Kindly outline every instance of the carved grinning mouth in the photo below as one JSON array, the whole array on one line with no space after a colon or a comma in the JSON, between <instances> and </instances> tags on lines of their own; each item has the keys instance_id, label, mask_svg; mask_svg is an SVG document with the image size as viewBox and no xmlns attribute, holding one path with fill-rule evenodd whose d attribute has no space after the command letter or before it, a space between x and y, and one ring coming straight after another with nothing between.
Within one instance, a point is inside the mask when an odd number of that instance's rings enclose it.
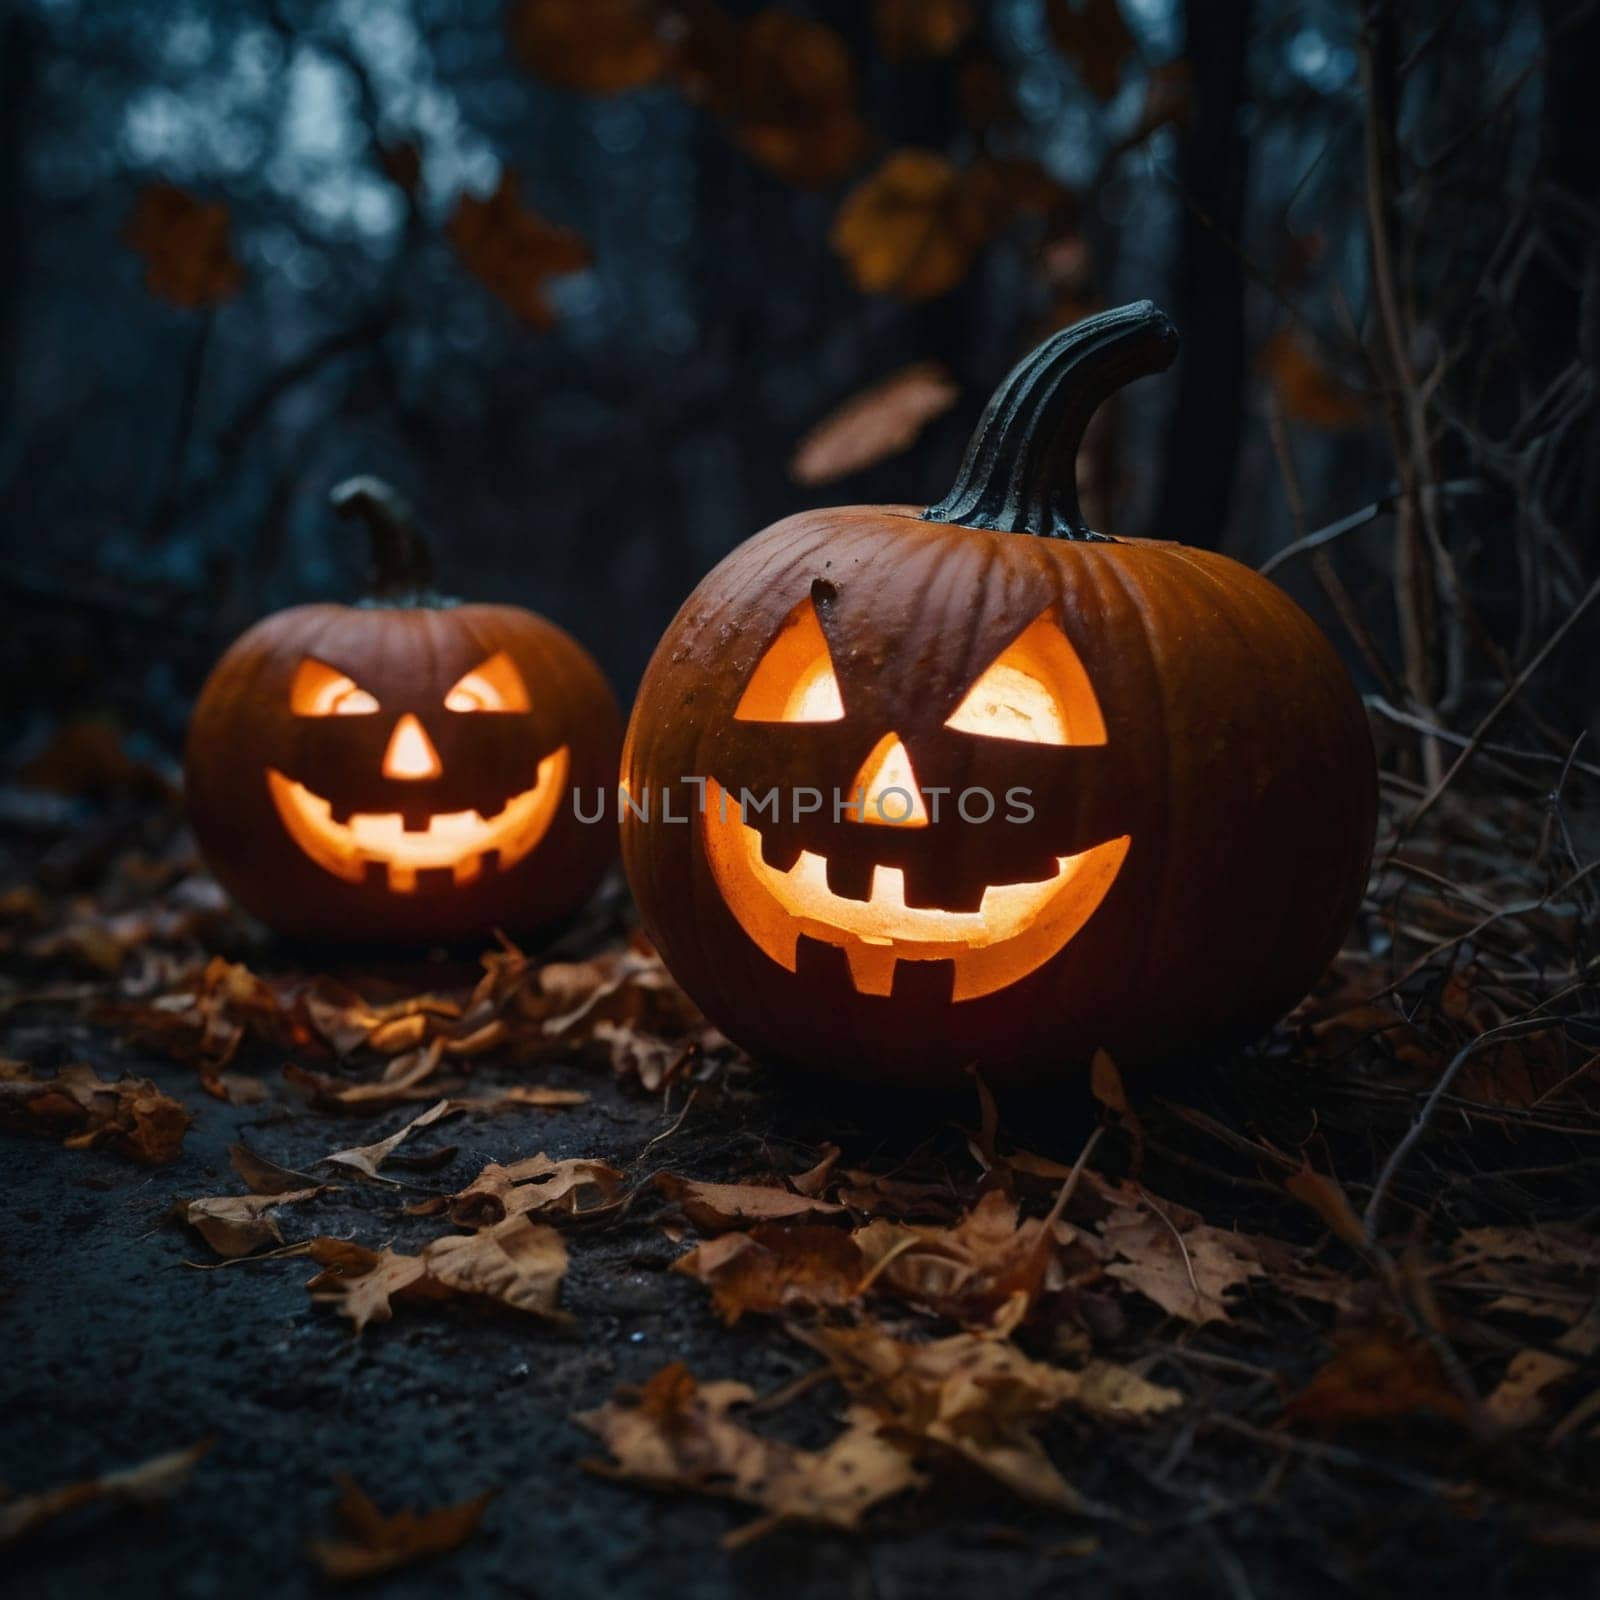
<instances>
[{"instance_id":1,"label":"carved grinning mouth","mask_svg":"<svg viewBox=\"0 0 1600 1600\"><path fill-rule=\"evenodd\" d=\"M547 831L566 786L569 758L565 745L540 761L534 786L511 797L500 811L486 818L475 810L433 814L424 829L406 829L401 812L351 814L346 822L334 821L331 802L271 767L267 772L269 790L284 826L305 854L325 870L352 883L381 877L392 891L411 893L446 879L455 886L471 883L491 867L505 871L525 857Z\"/></svg>"},{"instance_id":2,"label":"carved grinning mouth","mask_svg":"<svg viewBox=\"0 0 1600 1600\"><path fill-rule=\"evenodd\" d=\"M786 871L764 861L760 830L742 821L736 802L724 806L724 791L710 781L703 810L707 856L721 895L746 933L774 962L795 972L801 934L844 950L855 988L863 994L890 995L898 961L947 961L953 964L952 1000L977 998L1018 981L1056 955L1092 916L1119 873L1130 843L1130 835L1112 839L1079 854L1057 857L1055 873L1040 881L987 886L977 911L952 911L906 906L903 870L878 864L867 899L851 899L828 889L826 857L805 849Z\"/></svg>"}]
</instances>

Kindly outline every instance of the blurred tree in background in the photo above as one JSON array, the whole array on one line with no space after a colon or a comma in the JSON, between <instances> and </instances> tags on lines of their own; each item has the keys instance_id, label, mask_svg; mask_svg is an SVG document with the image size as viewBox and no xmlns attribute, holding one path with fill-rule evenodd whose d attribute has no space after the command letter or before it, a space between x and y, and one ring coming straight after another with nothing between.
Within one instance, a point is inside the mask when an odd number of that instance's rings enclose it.
<instances>
[{"instance_id":1,"label":"blurred tree in background","mask_svg":"<svg viewBox=\"0 0 1600 1600\"><path fill-rule=\"evenodd\" d=\"M834 499L926 502L943 491L987 390L1029 342L1093 309L1148 295L1173 311L1187 343L1175 377L1143 386L1098 426L1080 469L1099 526L1220 547L1273 571L1326 622L1384 714L1416 736L1430 777L1450 753L1427 729L1470 726L1545 647L1580 649L1596 562L1600 158L1582 100L1600 39L1600 6L1435 0L1409 6L1292 0L472 0L13 0L0 19L0 508L5 537L9 727L24 748L68 706L107 704L163 742L177 735L195 678L229 635L269 608L357 588L361 558L323 508L328 486L356 470L392 477L426 514L450 589L544 609L589 642L627 693L667 618L717 557L776 516ZM1593 684L1570 672L1552 715L1593 702Z\"/></svg>"}]
</instances>

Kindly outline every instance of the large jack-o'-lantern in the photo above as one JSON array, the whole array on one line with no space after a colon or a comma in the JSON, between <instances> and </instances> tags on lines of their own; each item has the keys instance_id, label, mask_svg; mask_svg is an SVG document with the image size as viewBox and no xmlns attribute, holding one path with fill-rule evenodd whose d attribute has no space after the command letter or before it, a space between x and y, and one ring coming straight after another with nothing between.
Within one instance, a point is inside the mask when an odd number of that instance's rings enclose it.
<instances>
[{"instance_id":1,"label":"large jack-o'-lantern","mask_svg":"<svg viewBox=\"0 0 1600 1600\"><path fill-rule=\"evenodd\" d=\"M697 588L662 638L639 691L623 754L623 860L646 926L678 981L722 1028L753 1051L858 1077L948 1085L971 1063L998 1080L1043 1080L1105 1047L1127 1065L1202 1052L1258 1032L1309 989L1347 929L1365 882L1375 823L1375 767L1363 711L1341 662L1310 618L1272 584L1224 556L1171 543L1108 538L1085 527L1076 499L1074 456L1092 411L1117 386L1170 365L1178 341L1169 321L1148 302L1102 314L1054 336L1016 366L988 405L951 493L935 507L867 506L806 512L774 525L728 556Z\"/></svg>"},{"instance_id":2,"label":"large jack-o'-lantern","mask_svg":"<svg viewBox=\"0 0 1600 1600\"><path fill-rule=\"evenodd\" d=\"M373 539L373 593L361 606L307 605L269 617L245 633L226 653L203 689L190 729L185 786L196 837L216 875L245 907L286 934L349 940L423 941L547 925L575 909L590 895L613 852L607 829L579 823L572 802L573 787L606 785L615 769L621 719L610 691L589 655L562 629L519 607L448 602L433 592L427 550L403 501L375 479L354 479L334 491L335 507L366 522Z\"/></svg>"}]
</instances>

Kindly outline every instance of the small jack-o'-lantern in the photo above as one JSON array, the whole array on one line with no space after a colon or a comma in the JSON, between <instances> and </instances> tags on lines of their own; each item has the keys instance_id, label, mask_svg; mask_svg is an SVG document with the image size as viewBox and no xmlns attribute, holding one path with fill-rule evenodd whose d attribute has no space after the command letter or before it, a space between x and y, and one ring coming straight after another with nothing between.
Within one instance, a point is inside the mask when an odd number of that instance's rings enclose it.
<instances>
[{"instance_id":1,"label":"small jack-o'-lantern","mask_svg":"<svg viewBox=\"0 0 1600 1600\"><path fill-rule=\"evenodd\" d=\"M1375 821L1374 759L1362 709L1338 657L1310 619L1275 586L1224 556L1165 542L1114 539L1087 530L1078 508L1073 461L1091 412L1118 386L1171 364L1177 335L1149 302L1102 314L1054 336L1017 365L989 403L951 494L931 509L874 505L807 512L774 525L723 560L688 600L660 643L639 692L624 749L623 857L646 926L679 982L730 1036L758 1052L855 1076L950 1084L969 1063L1000 1080L1045 1078L1105 1048L1129 1065L1203 1051L1258 1032L1307 990L1338 946L1364 886Z\"/></svg>"},{"instance_id":2,"label":"small jack-o'-lantern","mask_svg":"<svg viewBox=\"0 0 1600 1600\"><path fill-rule=\"evenodd\" d=\"M593 890L613 852L607 829L580 823L571 800L574 787L607 785L614 770L621 720L609 688L589 655L562 629L519 607L448 602L432 591L428 552L403 501L375 479L353 479L333 492L336 509L366 521L373 543L372 597L358 606L306 605L266 618L230 647L201 692L186 754L186 792L196 836L217 877L246 908L283 933L332 939L416 941L543 926L576 909Z\"/></svg>"}]
</instances>

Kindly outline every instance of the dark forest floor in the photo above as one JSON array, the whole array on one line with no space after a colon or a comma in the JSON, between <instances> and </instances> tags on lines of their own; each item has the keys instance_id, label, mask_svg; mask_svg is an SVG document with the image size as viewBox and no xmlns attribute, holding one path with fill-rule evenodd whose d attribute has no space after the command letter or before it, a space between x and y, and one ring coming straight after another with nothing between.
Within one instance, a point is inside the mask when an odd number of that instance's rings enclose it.
<instances>
[{"instance_id":1,"label":"dark forest floor","mask_svg":"<svg viewBox=\"0 0 1600 1600\"><path fill-rule=\"evenodd\" d=\"M444 1553L398 1565L383 1592L638 1596L1218 1593L1231 1595L1590 1594L1600 1533L1600 1330L1592 894L1557 808L1529 800L1449 800L1377 872L1356 946L1298 1014L1256 1049L1155 1084L1075 1083L1054 1100L922 1106L851 1103L748 1062L705 1030L650 957L603 911L542 955L325 964L237 925L196 870L156 776L119 770L94 798L9 791L0 1053L7 1205L0 1303L6 1355L0 1477L17 1498L82 1482L209 1439L209 1451L152 1507L115 1496L62 1512L0 1497L0 1522L27 1523L1 1561L5 1591L28 1595L316 1593L346 1474L386 1513L455 1507L492 1491L481 1521L445 1518ZM443 1236L471 1241L505 1215L553 1271L397 1290L390 1320L352 1317L383 1265L335 1241L415 1255ZM325 1189L268 1213L283 1242L199 1231L170 1215L175 1203L273 1187L274 1171L230 1157L237 1144ZM861 1514L829 1489L815 1454L848 1433L882 1499ZM366 1175L323 1158L384 1139L441 1100L474 1103L414 1132ZM152 1086L114 1093L53 1075L77 1062ZM571 1104L505 1104L506 1090L570 1091ZM757 1404L725 1415L718 1382L746 1383ZM637 1484L585 1468L630 1451ZM772 1515L818 1504L845 1532ZM480 1175L543 1152L555 1163L537 1173ZM608 1406L611 1446L573 1420ZM918 1365L940 1339L952 1369ZM411 1555L403 1529L369 1539ZM700 1277L673 1266L698 1244ZM1391 1161L1426 1105L1417 1142Z\"/></svg>"}]
</instances>

